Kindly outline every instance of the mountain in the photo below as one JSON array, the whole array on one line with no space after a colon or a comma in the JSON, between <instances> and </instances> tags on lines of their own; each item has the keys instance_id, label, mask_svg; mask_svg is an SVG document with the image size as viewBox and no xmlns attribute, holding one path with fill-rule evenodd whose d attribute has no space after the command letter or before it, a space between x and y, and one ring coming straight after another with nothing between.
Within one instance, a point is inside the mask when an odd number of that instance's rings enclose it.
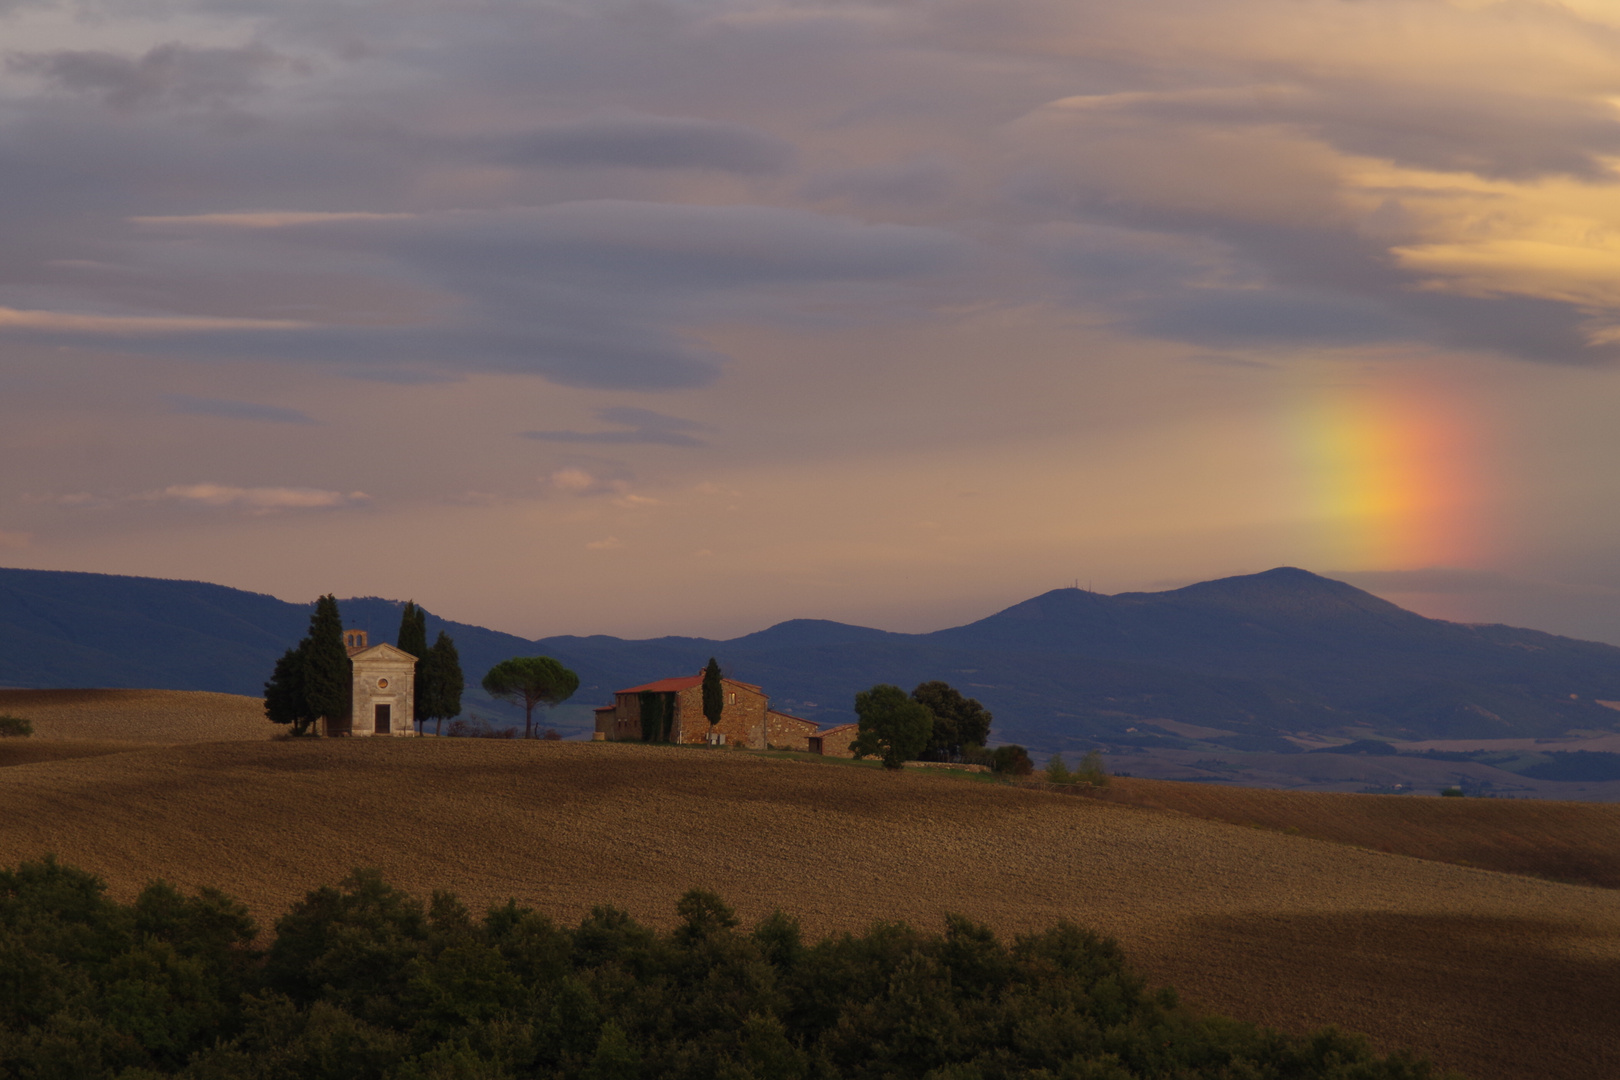
<instances>
[{"instance_id":1,"label":"mountain","mask_svg":"<svg viewBox=\"0 0 1620 1080\"><path fill-rule=\"evenodd\" d=\"M776 706L825 724L849 721L854 693L881 681L905 686L943 678L994 711L996 738L1054 750L1089 743L1175 745L1171 729L1143 731L1162 719L1224 731L1215 742L1241 749L1285 749L1284 734L1307 732L1414 738L1550 736L1574 729L1616 729L1620 712L1600 702L1620 702L1620 648L1506 626L1470 626L1422 617L1341 582L1290 567L1161 592L1105 595L1077 589L1056 589L969 624L925 634L901 634L822 620L794 620L727 641L682 637L628 640L608 636L523 638L428 615L430 640L442 627L456 640L471 689L493 663L512 655L551 654L581 674L581 691L547 720L568 734L588 730L591 706L609 701L614 689L700 668L712 654L734 676L766 687ZM305 633L310 607L215 585L92 574L0 569L0 686L140 686L258 694L277 656ZM346 625L370 630L373 640L393 640L402 602L361 597L340 601ZM482 716L509 720L518 714L470 689L467 707Z\"/></svg>"}]
</instances>

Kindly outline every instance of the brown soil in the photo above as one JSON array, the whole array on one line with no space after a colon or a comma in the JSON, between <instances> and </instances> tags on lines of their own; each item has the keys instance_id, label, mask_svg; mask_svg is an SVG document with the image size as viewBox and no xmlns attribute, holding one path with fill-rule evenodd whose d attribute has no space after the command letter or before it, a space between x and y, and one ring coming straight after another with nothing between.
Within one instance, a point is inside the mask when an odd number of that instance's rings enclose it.
<instances>
[{"instance_id":1,"label":"brown soil","mask_svg":"<svg viewBox=\"0 0 1620 1080\"><path fill-rule=\"evenodd\" d=\"M309 889L367 864L416 894L450 888L477 905L513 897L571 922L602 901L665 924L680 892L695 885L718 889L751 921L780 905L817 935L894 917L937 928L944 912L961 912L1011 934L1070 918L1119 937L1142 971L1206 1008L1299 1031L1330 1022L1369 1033L1383 1049L1406 1045L1477 1078L1620 1076L1620 892L1487 872L1162 811L905 770L899 775L714 751L603 744L404 739L235 743L165 747L0 769L0 865L50 852L102 875L123 898L159 875L187 887L218 884L268 918ZM1447 799L1403 802L1404 813L1458 813Z\"/></svg>"},{"instance_id":2,"label":"brown soil","mask_svg":"<svg viewBox=\"0 0 1620 1080\"><path fill-rule=\"evenodd\" d=\"M1201 818L1282 831L1387 852L1579 884L1620 889L1620 804L1294 792L1228 787L1117 777L1101 797L1126 804L1175 811Z\"/></svg>"},{"instance_id":3,"label":"brown soil","mask_svg":"<svg viewBox=\"0 0 1620 1080\"><path fill-rule=\"evenodd\" d=\"M0 715L20 716L32 721L35 739L84 739L163 743L266 739L284 730L265 719L262 699L230 694L139 689L0 689Z\"/></svg>"},{"instance_id":4,"label":"brown soil","mask_svg":"<svg viewBox=\"0 0 1620 1080\"><path fill-rule=\"evenodd\" d=\"M151 744L147 743L95 740L41 740L32 738L0 737L0 768L40 762L99 756L149 748Z\"/></svg>"}]
</instances>

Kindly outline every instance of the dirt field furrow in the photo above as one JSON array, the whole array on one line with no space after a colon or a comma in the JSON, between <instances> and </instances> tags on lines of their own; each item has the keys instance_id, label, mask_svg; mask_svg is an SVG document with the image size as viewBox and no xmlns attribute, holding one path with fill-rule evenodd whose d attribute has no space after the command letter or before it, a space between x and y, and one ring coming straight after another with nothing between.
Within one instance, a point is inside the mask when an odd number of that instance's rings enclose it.
<instances>
[{"instance_id":1,"label":"dirt field furrow","mask_svg":"<svg viewBox=\"0 0 1620 1080\"><path fill-rule=\"evenodd\" d=\"M934 776L765 759L737 753L605 744L428 740L351 740L173 745L0 768L0 862L51 852L102 875L122 897L158 876L191 888L212 883L246 900L266 922L304 892L365 864L418 895L449 888L477 906L514 897L567 922L605 901L653 922L668 922L676 896L693 885L717 889L751 921L780 906L818 935L896 918L932 926L957 911L1012 935L1068 918L1120 937L1142 971L1212 1009L1296 1030L1332 1022L1371 1034L1382 1047L1408 1045L1477 1077L1620 1077L1620 892L1497 873L1145 807Z\"/></svg>"}]
</instances>

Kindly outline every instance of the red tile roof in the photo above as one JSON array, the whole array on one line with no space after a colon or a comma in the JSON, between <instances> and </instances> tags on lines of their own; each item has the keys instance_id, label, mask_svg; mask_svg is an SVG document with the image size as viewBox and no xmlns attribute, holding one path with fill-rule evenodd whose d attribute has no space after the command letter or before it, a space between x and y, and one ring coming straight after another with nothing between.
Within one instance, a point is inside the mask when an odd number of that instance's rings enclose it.
<instances>
[{"instance_id":1,"label":"red tile roof","mask_svg":"<svg viewBox=\"0 0 1620 1080\"><path fill-rule=\"evenodd\" d=\"M824 736L847 729L858 728L858 724L852 723L848 723L821 730L817 735Z\"/></svg>"},{"instance_id":2,"label":"red tile roof","mask_svg":"<svg viewBox=\"0 0 1620 1080\"><path fill-rule=\"evenodd\" d=\"M700 673L696 675L665 679L643 685L615 691L616 694L651 692L678 692L701 684L703 677ZM728 678L722 679L722 683L755 691L761 691L761 686L749 684Z\"/></svg>"},{"instance_id":3,"label":"red tile roof","mask_svg":"<svg viewBox=\"0 0 1620 1080\"><path fill-rule=\"evenodd\" d=\"M674 692L678 692L700 684L702 680L702 674L691 676L670 678L618 691L615 693Z\"/></svg>"}]
</instances>

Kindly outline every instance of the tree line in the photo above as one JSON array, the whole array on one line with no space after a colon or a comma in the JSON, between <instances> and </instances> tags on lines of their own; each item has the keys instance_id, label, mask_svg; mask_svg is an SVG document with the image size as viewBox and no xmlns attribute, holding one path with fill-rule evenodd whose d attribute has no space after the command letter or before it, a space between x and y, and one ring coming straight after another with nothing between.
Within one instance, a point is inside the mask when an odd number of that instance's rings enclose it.
<instances>
[{"instance_id":1,"label":"tree line","mask_svg":"<svg viewBox=\"0 0 1620 1080\"><path fill-rule=\"evenodd\" d=\"M777 911L747 929L719 895L696 889L679 898L670 929L652 929L612 906L597 906L573 928L510 900L477 916L452 894L437 891L427 904L387 884L377 872L357 870L339 885L314 889L279 918L266 946L244 906L215 888L189 895L158 881L127 905L109 899L96 877L48 859L0 871L0 1075L25 1080L749 1080L1120 1080L1177 1077L1217 1080L1439 1080L1430 1064L1402 1051L1379 1057L1363 1039L1330 1029L1299 1037L1189 1010L1170 989L1153 990L1130 968L1116 943L1068 922L1005 942L984 925L951 915L935 933L890 921L811 943L793 917Z\"/></svg>"}]
</instances>

